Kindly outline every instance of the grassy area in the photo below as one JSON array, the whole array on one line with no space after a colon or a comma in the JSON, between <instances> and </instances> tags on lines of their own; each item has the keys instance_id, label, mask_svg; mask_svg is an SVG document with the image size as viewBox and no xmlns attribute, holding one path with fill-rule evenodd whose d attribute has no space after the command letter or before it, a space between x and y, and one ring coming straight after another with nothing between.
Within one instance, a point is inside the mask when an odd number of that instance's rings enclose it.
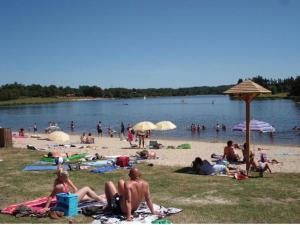
<instances>
[{"instance_id":1,"label":"grassy area","mask_svg":"<svg viewBox=\"0 0 300 225\"><path fill-rule=\"evenodd\" d=\"M32 98L22 98L13 100L1 101L0 102L0 106L11 106L18 105L35 104L39 104L54 103L70 101L72 101L72 98L58 98L52 97L54 98L47 98L36 97Z\"/></svg>"},{"instance_id":2,"label":"grassy area","mask_svg":"<svg viewBox=\"0 0 300 225\"><path fill-rule=\"evenodd\" d=\"M288 93L277 93L279 94L265 95L259 95L257 98L258 100L263 99L263 100L266 99L277 99L288 98Z\"/></svg>"},{"instance_id":3,"label":"grassy area","mask_svg":"<svg viewBox=\"0 0 300 225\"><path fill-rule=\"evenodd\" d=\"M182 208L184 211L169 218L175 223L300 223L300 189L299 182L300 174L268 174L263 178L252 178L247 180L239 181L226 177L201 176L187 173L187 169L176 167L167 167L159 166L149 167L142 163L139 167L142 170L144 178L149 181L154 202L167 207L175 207ZM0 149L0 157L4 161L0 163L1 172L0 177L0 208L14 203L33 199L39 197L49 195L55 175L51 172L26 172L21 169L26 165L31 164L39 159L42 153L16 149ZM102 175L96 174L90 174L89 171L78 171L70 172L71 178L78 187L87 186L93 187L98 194L103 193L104 182L108 180L116 181L121 178L127 178L128 170L119 170L114 172L108 173ZM49 218L16 218L12 216L4 215L0 214L0 219L1 223L68 223L68 219L64 218L57 220L52 220ZM93 219L81 215L75 218L75 223L90 223Z\"/></svg>"}]
</instances>

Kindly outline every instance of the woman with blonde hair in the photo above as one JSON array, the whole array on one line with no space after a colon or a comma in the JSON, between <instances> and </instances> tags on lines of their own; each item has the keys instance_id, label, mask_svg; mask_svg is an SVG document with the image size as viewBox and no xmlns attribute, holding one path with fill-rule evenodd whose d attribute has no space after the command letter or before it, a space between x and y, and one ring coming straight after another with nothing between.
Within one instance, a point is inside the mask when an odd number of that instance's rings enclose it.
<instances>
[{"instance_id":1,"label":"woman with blonde hair","mask_svg":"<svg viewBox=\"0 0 300 225\"><path fill-rule=\"evenodd\" d=\"M56 194L61 193L67 193L71 192L78 195L78 202L88 200L106 201L105 196L103 195L99 195L99 196L89 187L84 187L80 189L77 188L71 180L67 171L61 169L57 171L57 177L54 182L54 186L52 191L48 198L48 200L44 208L44 211L48 211L51 203L52 199L56 197Z\"/></svg>"}]
</instances>

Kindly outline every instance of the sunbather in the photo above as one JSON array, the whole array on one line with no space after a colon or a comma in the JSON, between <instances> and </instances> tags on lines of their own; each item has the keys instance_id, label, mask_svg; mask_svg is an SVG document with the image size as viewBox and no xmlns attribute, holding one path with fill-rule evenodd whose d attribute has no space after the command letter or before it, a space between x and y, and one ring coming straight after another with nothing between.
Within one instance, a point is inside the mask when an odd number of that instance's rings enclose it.
<instances>
[{"instance_id":1,"label":"sunbather","mask_svg":"<svg viewBox=\"0 0 300 225\"><path fill-rule=\"evenodd\" d=\"M45 206L43 211L48 211L51 203L51 200L56 197L56 194L61 193L69 193L71 188L73 193L78 195L78 201L93 200L101 201L105 201L105 199L104 195L99 195L99 196L89 187L84 187L80 189L77 188L70 179L67 171L59 170L58 169L57 176L57 177L54 182L54 186L52 191Z\"/></svg>"},{"instance_id":2,"label":"sunbather","mask_svg":"<svg viewBox=\"0 0 300 225\"><path fill-rule=\"evenodd\" d=\"M83 132L82 137L81 135L80 140L81 144L84 144L86 141L86 137L87 139L85 132Z\"/></svg>"},{"instance_id":3,"label":"sunbather","mask_svg":"<svg viewBox=\"0 0 300 225\"><path fill-rule=\"evenodd\" d=\"M223 159L225 159L230 162L238 162L240 159L239 155L235 153L233 145L233 143L231 140L227 142L227 146L224 149Z\"/></svg>"},{"instance_id":4,"label":"sunbather","mask_svg":"<svg viewBox=\"0 0 300 225\"><path fill-rule=\"evenodd\" d=\"M84 143L89 144L93 144L94 142L94 136L93 138L91 133L90 132L86 138L86 142Z\"/></svg>"},{"instance_id":5,"label":"sunbather","mask_svg":"<svg viewBox=\"0 0 300 225\"><path fill-rule=\"evenodd\" d=\"M118 191L112 182L110 181L105 184L105 192L108 204L107 209L111 210L117 214L124 214L129 222L132 218L131 217L132 213L136 210L142 201L145 200L152 214L160 215L159 213L154 211L149 189L149 184L145 181L141 179L141 174L137 168L132 168L129 173L130 180L125 182L122 178L118 183Z\"/></svg>"},{"instance_id":6,"label":"sunbather","mask_svg":"<svg viewBox=\"0 0 300 225\"><path fill-rule=\"evenodd\" d=\"M266 162L261 162L263 161L258 162L255 158L255 154L251 152L250 157L250 167L252 170L260 173L260 176L263 176L263 174L267 169L271 174L272 172L270 168L268 163Z\"/></svg>"},{"instance_id":7,"label":"sunbather","mask_svg":"<svg viewBox=\"0 0 300 225\"><path fill-rule=\"evenodd\" d=\"M196 157L192 164L193 168L194 171L199 174L206 175L223 174L230 174L230 172L228 168L225 165L217 164L214 165L210 163L206 160L202 160L200 157Z\"/></svg>"}]
</instances>

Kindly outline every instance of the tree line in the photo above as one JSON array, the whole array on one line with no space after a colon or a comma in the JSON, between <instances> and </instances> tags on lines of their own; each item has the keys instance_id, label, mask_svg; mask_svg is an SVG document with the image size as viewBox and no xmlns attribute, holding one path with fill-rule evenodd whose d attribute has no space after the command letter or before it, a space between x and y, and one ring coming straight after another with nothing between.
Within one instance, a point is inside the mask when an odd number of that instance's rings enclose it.
<instances>
[{"instance_id":1,"label":"tree line","mask_svg":"<svg viewBox=\"0 0 300 225\"><path fill-rule=\"evenodd\" d=\"M264 78L261 76L257 76L249 79L260 85L272 91L272 94L284 93L288 93L289 96L300 96L300 76L295 77L297 78L292 77L283 79L268 79ZM239 79L238 82L239 83L243 81L242 79Z\"/></svg>"},{"instance_id":2,"label":"tree line","mask_svg":"<svg viewBox=\"0 0 300 225\"><path fill-rule=\"evenodd\" d=\"M84 85L77 88L73 88L68 86L64 87L55 85L43 86L38 84L26 85L15 82L11 84L7 84L0 86L0 101L10 100L29 97L90 97L113 98L130 98L148 96L180 96L197 95L220 94L234 85L224 85L211 87L207 86L194 87L172 88L146 88L148 89L109 88L103 89L97 86L88 86ZM292 96L300 96L300 76L283 79L266 79L261 76L257 76L250 79L272 91L273 94L285 92ZM238 83L243 81L242 79L238 79Z\"/></svg>"}]
</instances>

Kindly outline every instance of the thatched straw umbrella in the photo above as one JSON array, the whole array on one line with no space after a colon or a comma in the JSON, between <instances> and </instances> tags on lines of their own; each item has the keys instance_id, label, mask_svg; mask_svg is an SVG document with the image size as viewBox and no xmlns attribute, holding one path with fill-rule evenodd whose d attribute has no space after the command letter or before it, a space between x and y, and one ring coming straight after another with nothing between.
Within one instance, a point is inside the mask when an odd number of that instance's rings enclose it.
<instances>
[{"instance_id":1,"label":"thatched straw umbrella","mask_svg":"<svg viewBox=\"0 0 300 225\"><path fill-rule=\"evenodd\" d=\"M257 84L250 80L247 80L231 88L224 92L224 94L234 95L245 101L246 107L246 167L247 173L249 172L250 164L249 160L250 140L250 104L252 100L256 97L261 94L269 94L272 92Z\"/></svg>"}]
</instances>

